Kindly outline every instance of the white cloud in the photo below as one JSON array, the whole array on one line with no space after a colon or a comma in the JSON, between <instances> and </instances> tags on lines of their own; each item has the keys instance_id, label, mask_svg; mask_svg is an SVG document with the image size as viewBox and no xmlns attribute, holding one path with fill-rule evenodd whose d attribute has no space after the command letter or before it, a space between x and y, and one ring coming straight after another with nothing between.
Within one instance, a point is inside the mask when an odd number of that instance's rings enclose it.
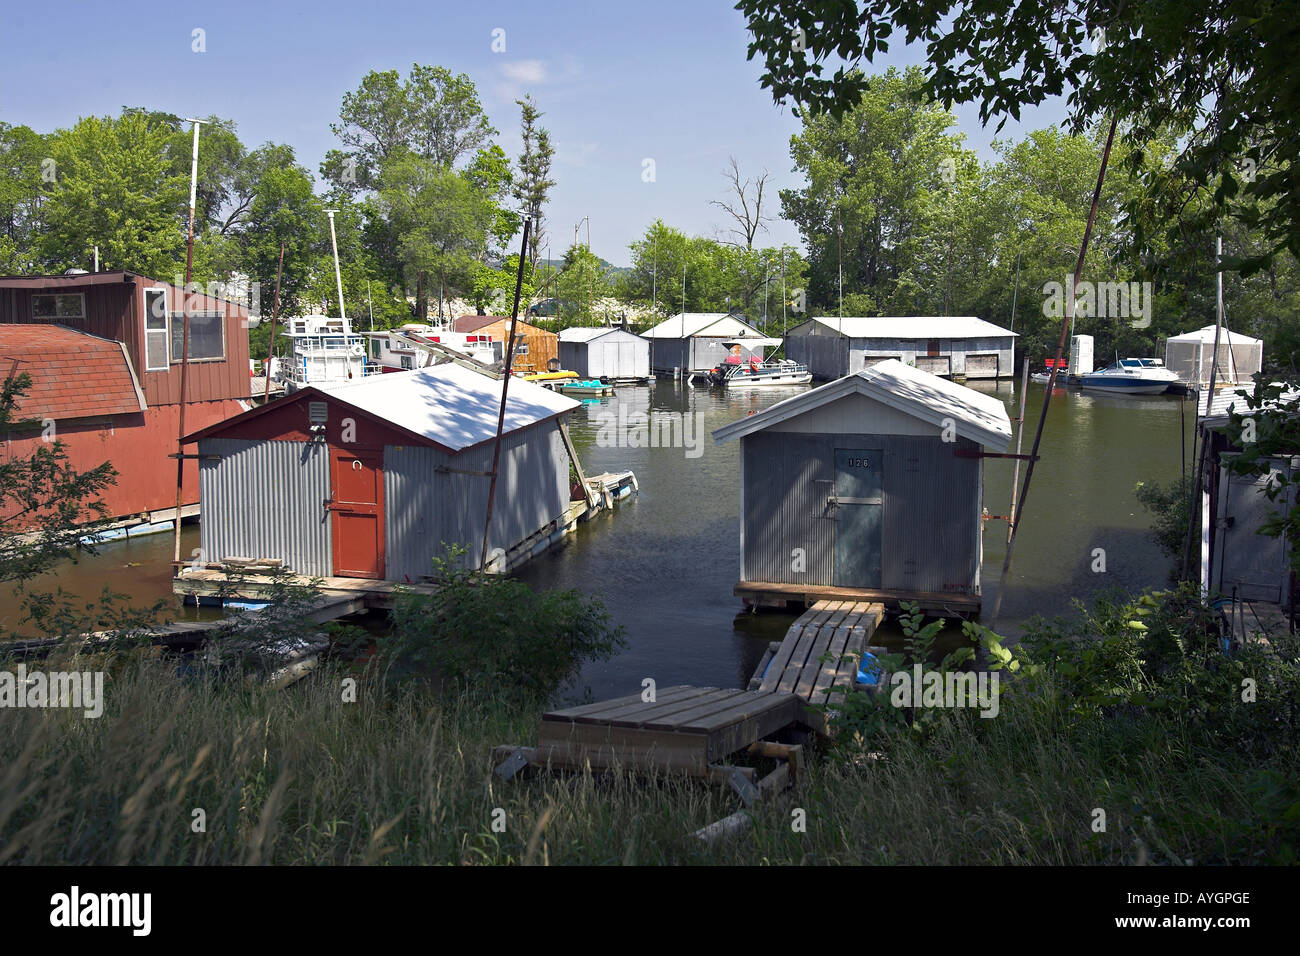
<instances>
[{"instance_id":1,"label":"white cloud","mask_svg":"<svg viewBox=\"0 0 1300 956\"><path fill-rule=\"evenodd\" d=\"M545 83L548 77L548 71L547 64L540 60L521 60L517 61L509 61L501 65L501 72L507 80L522 84L539 85Z\"/></svg>"}]
</instances>

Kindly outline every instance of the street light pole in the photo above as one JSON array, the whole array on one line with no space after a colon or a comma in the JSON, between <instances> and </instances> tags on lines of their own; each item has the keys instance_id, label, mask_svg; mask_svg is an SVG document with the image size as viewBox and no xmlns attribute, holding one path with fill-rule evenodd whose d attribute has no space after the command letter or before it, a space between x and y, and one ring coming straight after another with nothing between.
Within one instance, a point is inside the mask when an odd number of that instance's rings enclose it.
<instances>
[{"instance_id":1,"label":"street light pole","mask_svg":"<svg viewBox=\"0 0 1300 956\"><path fill-rule=\"evenodd\" d=\"M340 317L346 320L345 308L343 298L343 291L335 231L334 215L339 210L329 209L326 212L329 219L334 261L334 267L336 275L336 283L339 302ZM424 321L423 315L420 321Z\"/></svg>"}]
</instances>

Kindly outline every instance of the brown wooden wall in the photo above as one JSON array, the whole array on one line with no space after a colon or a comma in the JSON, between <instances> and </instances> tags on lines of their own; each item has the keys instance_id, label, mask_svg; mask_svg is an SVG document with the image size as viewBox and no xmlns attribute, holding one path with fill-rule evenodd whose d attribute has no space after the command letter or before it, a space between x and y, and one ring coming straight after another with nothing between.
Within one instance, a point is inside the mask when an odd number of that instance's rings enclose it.
<instances>
[{"instance_id":1,"label":"brown wooden wall","mask_svg":"<svg viewBox=\"0 0 1300 956\"><path fill-rule=\"evenodd\" d=\"M515 355L512 364L513 371L530 373L548 371L549 360L558 358L558 335L520 320L516 324L516 340L527 345L528 353L524 355ZM510 319L506 318L475 330L472 334L491 334L494 340L502 343L502 358L510 332Z\"/></svg>"},{"instance_id":2,"label":"brown wooden wall","mask_svg":"<svg viewBox=\"0 0 1300 956\"><path fill-rule=\"evenodd\" d=\"M145 372L144 333L144 290L157 287L168 288L168 311L180 311L185 304L181 289L172 284L136 275L133 283L99 281L78 285L73 277L60 277L59 285L44 288L4 287L0 278L0 322L17 323L53 322L32 318L32 295L85 293L85 320L65 320L61 323L98 336L124 342L149 407L180 403L181 365L172 365L168 371ZM225 315L225 359L217 361L190 361L186 400L192 402L250 398L249 348L246 309L235 303L203 295L194 298L193 307L198 311L222 311Z\"/></svg>"}]
</instances>

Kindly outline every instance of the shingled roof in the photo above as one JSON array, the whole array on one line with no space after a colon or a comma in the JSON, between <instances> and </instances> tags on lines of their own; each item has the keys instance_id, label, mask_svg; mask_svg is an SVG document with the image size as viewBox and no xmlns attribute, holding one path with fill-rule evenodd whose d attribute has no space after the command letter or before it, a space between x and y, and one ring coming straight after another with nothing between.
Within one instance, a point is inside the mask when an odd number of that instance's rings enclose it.
<instances>
[{"instance_id":1,"label":"shingled roof","mask_svg":"<svg viewBox=\"0 0 1300 956\"><path fill-rule=\"evenodd\" d=\"M0 324L0 375L6 378L26 372L31 377L33 386L18 400L17 416L24 419L45 419L64 420L111 415L140 413L146 409L143 394L121 343L62 326L47 324Z\"/></svg>"}]
</instances>

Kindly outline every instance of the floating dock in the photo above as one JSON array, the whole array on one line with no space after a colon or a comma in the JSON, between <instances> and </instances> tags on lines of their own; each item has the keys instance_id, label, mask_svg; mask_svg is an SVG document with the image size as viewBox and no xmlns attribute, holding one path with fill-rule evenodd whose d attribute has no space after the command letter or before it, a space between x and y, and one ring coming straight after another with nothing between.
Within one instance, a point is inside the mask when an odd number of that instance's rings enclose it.
<instances>
[{"instance_id":1,"label":"floating dock","mask_svg":"<svg viewBox=\"0 0 1300 956\"><path fill-rule=\"evenodd\" d=\"M863 688L855 680L861 658L885 612L881 603L822 601L813 606L790 627L783 641L769 649L746 690L682 685L664 689L649 699L640 694L543 713L536 747L506 745L494 749L498 775L507 779L526 766L573 770L627 768L650 772L681 772L716 782L729 782L744 795L753 784L754 770L730 766L725 761L741 751L788 760L799 745L765 739L785 731L805 728L827 736L831 731L826 708L833 705L833 694Z\"/></svg>"}]
</instances>

